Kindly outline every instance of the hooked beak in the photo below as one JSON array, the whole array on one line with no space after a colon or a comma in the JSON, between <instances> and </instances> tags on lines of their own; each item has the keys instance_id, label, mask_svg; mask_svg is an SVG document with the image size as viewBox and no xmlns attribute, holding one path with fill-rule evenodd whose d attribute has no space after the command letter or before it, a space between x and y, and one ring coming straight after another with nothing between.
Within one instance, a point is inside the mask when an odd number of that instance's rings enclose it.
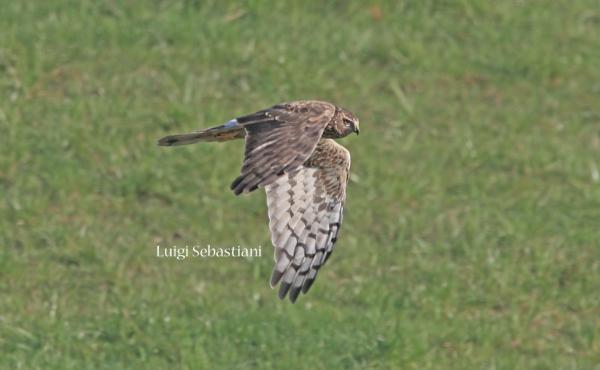
<instances>
[{"instance_id":1,"label":"hooked beak","mask_svg":"<svg viewBox=\"0 0 600 370\"><path fill-rule=\"evenodd\" d=\"M357 135L359 135L360 131L358 127L356 127L354 131Z\"/></svg>"}]
</instances>

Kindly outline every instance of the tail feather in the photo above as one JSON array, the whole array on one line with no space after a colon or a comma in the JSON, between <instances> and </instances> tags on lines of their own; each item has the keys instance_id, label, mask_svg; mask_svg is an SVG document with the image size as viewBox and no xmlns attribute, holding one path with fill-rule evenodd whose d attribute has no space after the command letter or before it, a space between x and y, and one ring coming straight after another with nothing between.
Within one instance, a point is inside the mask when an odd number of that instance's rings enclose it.
<instances>
[{"instance_id":1,"label":"tail feather","mask_svg":"<svg viewBox=\"0 0 600 370\"><path fill-rule=\"evenodd\" d=\"M236 120L231 120L226 124L207 129L197 132L181 134L171 135L162 138L158 141L158 145L163 146L174 146L192 144L198 142L204 142L225 141L243 138L245 137L245 131L241 125L240 126Z\"/></svg>"}]
</instances>

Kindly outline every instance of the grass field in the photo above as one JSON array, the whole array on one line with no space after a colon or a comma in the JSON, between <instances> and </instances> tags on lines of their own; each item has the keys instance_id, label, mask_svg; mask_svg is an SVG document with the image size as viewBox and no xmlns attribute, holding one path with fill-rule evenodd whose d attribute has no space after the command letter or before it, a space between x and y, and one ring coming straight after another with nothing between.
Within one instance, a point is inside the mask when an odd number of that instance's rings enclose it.
<instances>
[{"instance_id":1,"label":"grass field","mask_svg":"<svg viewBox=\"0 0 600 370\"><path fill-rule=\"evenodd\" d=\"M597 1L379 1L284 2L158 1L60 1L3 1L0 12L0 369L600 369L600 7ZM361 135L340 140L354 155L345 219L337 249L309 293L294 305L278 299L268 285L272 261L264 192L236 198L227 188L240 169L243 142L164 148L155 145L158 137L217 124L282 101L312 98L327 100L351 109L361 120ZM262 246L263 258L162 260L154 256L156 245Z\"/></svg>"}]
</instances>

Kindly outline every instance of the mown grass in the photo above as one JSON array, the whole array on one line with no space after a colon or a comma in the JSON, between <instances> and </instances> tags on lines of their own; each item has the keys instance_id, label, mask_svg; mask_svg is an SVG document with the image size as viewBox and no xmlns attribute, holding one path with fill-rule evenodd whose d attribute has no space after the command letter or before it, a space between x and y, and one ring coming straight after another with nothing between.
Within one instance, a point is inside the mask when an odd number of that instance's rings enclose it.
<instances>
[{"instance_id":1,"label":"mown grass","mask_svg":"<svg viewBox=\"0 0 600 370\"><path fill-rule=\"evenodd\" d=\"M10 369L306 368L321 369L597 369L600 362L600 47L600 10L596 1L263 2L173 1L133 2L57 1L4 2L0 7L0 189L0 367ZM338 247L309 294L294 305L279 301L267 284L272 262L263 194L235 198L227 188L239 169L243 143L159 149L156 139L167 134L213 125L277 102L308 98L329 100L353 110L361 120L361 136L341 140L354 155L346 216ZM263 245L263 258L163 260L153 256L155 245Z\"/></svg>"}]
</instances>

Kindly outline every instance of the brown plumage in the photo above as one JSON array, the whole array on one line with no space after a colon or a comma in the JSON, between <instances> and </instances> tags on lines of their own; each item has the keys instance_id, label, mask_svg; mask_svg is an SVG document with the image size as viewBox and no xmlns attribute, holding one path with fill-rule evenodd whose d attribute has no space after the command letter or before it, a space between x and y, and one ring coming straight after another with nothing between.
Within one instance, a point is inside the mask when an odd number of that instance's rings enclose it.
<instances>
[{"instance_id":1,"label":"brown plumage","mask_svg":"<svg viewBox=\"0 0 600 370\"><path fill-rule=\"evenodd\" d=\"M236 195L262 188L266 189L271 237L275 250L275 265L271 278L271 287L280 283L279 297L283 299L289 293L290 301L295 302L300 292L306 293L313 283L320 268L328 259L337 240L342 221L351 154L346 149L331 139L340 138L359 131L359 122L349 111L326 102L316 101L297 101L282 104L231 120L225 124L193 133L167 136L159 140L159 145L170 146L206 141L223 141L246 137L245 155L240 175L233 182L230 187Z\"/></svg>"}]
</instances>

